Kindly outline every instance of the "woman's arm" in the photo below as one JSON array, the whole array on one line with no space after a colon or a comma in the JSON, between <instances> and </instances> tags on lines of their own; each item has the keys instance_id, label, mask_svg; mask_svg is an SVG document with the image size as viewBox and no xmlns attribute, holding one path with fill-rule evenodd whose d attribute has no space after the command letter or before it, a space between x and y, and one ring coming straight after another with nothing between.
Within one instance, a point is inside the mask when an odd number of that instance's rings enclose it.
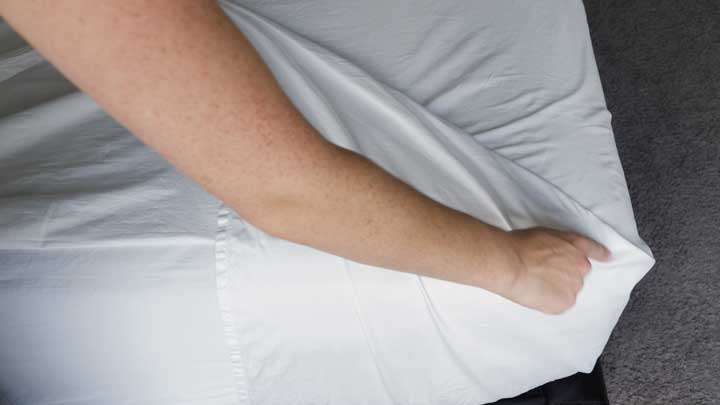
<instances>
[{"instance_id":1,"label":"woman's arm","mask_svg":"<svg viewBox=\"0 0 720 405\"><path fill-rule=\"evenodd\" d=\"M327 142L295 109L249 42L231 22L214 0L0 0L0 13L31 44L119 122L179 169L236 210L241 216L268 233L363 263L486 288L528 306L550 311L572 305L585 269L586 253L599 256L602 248L582 239L579 247L567 254L570 265L555 279L563 293L552 303L527 302L527 297L512 297L527 264L515 234L502 231L427 198L360 155Z\"/></svg>"}]
</instances>

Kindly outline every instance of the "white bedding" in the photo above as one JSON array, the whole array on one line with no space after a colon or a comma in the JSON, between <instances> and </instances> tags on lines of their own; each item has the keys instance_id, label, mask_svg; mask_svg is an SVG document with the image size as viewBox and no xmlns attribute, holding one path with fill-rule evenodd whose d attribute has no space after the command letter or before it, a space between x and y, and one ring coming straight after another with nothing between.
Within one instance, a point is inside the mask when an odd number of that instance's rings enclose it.
<instances>
[{"instance_id":1,"label":"white bedding","mask_svg":"<svg viewBox=\"0 0 720 405\"><path fill-rule=\"evenodd\" d=\"M544 315L478 288L368 266L272 237L255 228L168 165L73 87L9 30L0 25L0 399L19 404L481 404L516 395L549 381L592 369L636 284L654 264L651 252L638 235L597 72L581 2L482 1L243 1L220 3L260 51L295 104L325 137L344 147L358 151L429 196L507 230L538 225L581 231L612 248L614 258L608 265L595 262L574 308L559 316Z\"/></svg>"}]
</instances>

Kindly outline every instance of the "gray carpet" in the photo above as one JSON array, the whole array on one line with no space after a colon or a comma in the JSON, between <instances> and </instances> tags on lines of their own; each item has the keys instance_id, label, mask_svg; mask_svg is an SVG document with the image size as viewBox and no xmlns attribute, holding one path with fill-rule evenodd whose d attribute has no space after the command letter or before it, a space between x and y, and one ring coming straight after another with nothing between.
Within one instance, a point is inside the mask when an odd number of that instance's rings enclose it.
<instances>
[{"instance_id":1,"label":"gray carpet","mask_svg":"<svg viewBox=\"0 0 720 405\"><path fill-rule=\"evenodd\" d=\"M597 62L609 109L612 114L617 145L626 175L640 233L654 252L658 264L634 290L631 300L610 340L602 357L609 397L612 404L720 404L720 0L697 1L651 0L629 2L585 0Z\"/></svg>"}]
</instances>

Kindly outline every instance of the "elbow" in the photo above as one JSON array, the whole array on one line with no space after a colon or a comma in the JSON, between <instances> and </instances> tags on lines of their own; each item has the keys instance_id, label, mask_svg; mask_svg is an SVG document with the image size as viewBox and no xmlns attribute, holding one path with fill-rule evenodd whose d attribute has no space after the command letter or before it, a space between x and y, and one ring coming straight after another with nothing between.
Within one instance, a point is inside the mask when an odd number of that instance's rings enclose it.
<instances>
[{"instance_id":1,"label":"elbow","mask_svg":"<svg viewBox=\"0 0 720 405\"><path fill-rule=\"evenodd\" d=\"M325 195L329 192L325 186L334 173L338 172L337 162L347 153L332 148L327 156L315 155L311 160L317 164L312 170L306 168L285 170L283 171L296 173L292 176L270 177L256 183L254 187L245 188L259 191L242 204L232 207L248 222L266 233L275 237L300 243L297 238L304 238L310 228L315 228L319 221L325 221L330 210Z\"/></svg>"},{"instance_id":2,"label":"elbow","mask_svg":"<svg viewBox=\"0 0 720 405\"><path fill-rule=\"evenodd\" d=\"M328 191L326 185L335 173L342 169L338 162L342 162L343 157L350 153L334 147L327 149L328 153L322 154L317 153L308 159L315 163L312 167L288 168L281 170L286 173L293 173L293 175L255 179L253 186L244 188L257 191L253 196L244 195L244 201L233 206L244 220L268 234L283 239L298 242L297 238L301 238L320 221L324 221L328 213L327 198L323 197Z\"/></svg>"}]
</instances>

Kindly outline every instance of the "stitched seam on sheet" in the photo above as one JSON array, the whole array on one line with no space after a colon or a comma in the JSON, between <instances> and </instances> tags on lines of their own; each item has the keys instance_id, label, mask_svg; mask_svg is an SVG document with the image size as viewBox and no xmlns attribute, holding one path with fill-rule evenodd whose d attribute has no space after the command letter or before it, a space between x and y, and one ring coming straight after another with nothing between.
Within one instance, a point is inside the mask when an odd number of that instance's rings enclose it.
<instances>
[{"instance_id":1,"label":"stitched seam on sheet","mask_svg":"<svg viewBox=\"0 0 720 405\"><path fill-rule=\"evenodd\" d=\"M247 373L239 339L236 332L236 322L230 304L230 296L229 285L230 277L229 266L228 239L230 227L230 210L222 203L217 212L217 228L215 244L215 261L217 293L220 313L223 326L223 334L229 351L236 395L235 403L247 405L251 404L247 380Z\"/></svg>"}]
</instances>

